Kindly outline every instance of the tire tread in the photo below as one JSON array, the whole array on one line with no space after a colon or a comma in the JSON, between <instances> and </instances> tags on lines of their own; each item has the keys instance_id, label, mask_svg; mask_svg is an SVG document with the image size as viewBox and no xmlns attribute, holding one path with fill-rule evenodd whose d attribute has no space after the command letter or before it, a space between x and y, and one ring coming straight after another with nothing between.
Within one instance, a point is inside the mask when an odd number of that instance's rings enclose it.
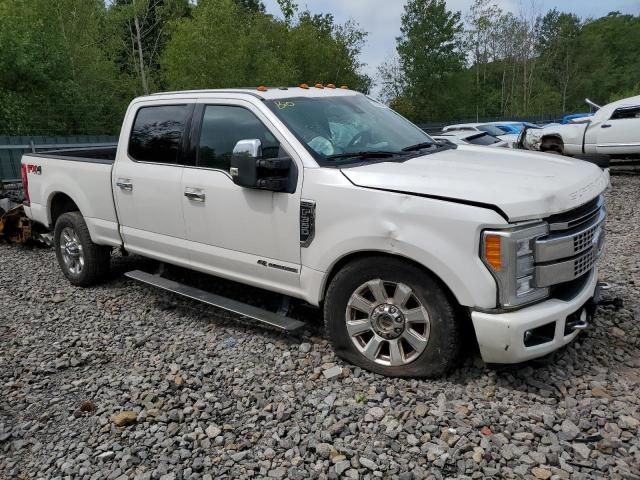
<instances>
[{"instance_id":1,"label":"tire tread","mask_svg":"<svg viewBox=\"0 0 640 480\"><path fill-rule=\"evenodd\" d=\"M82 215L79 211L63 213L56 221L55 230L55 242L56 254L58 261L65 276L71 284L83 287L87 287L100 282L108 275L110 264L111 248L106 246L97 245L91 239L90 233ZM85 265L79 277L74 277L70 276L64 267L59 249L59 236L66 223L69 223L71 227L75 230L82 244L85 257Z\"/></svg>"}]
</instances>

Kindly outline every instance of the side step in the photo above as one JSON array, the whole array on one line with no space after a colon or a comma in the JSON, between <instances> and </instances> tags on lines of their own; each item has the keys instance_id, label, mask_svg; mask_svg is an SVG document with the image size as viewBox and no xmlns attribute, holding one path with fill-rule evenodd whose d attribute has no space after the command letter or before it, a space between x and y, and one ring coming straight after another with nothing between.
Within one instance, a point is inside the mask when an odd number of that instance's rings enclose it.
<instances>
[{"instance_id":1,"label":"side step","mask_svg":"<svg viewBox=\"0 0 640 480\"><path fill-rule=\"evenodd\" d=\"M125 273L125 276L149 285L195 300L265 323L273 327L289 332L296 332L301 331L305 327L305 323L294 319L215 294L211 293L149 273L137 270Z\"/></svg>"}]
</instances>

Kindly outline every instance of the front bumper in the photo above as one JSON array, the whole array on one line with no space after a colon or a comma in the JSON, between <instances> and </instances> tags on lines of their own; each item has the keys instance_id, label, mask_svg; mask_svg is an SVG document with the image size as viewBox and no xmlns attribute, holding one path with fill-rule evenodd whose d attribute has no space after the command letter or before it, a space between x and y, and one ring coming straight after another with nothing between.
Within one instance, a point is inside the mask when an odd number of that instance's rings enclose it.
<instances>
[{"instance_id":1,"label":"front bumper","mask_svg":"<svg viewBox=\"0 0 640 480\"><path fill-rule=\"evenodd\" d=\"M594 310L586 305L593 305L594 298L597 294L597 282L598 271L596 267L590 272L590 277L583 290L570 300L550 299L541 303L512 312L495 314L475 311L471 313L473 323L482 358L486 363L517 363L543 356L571 342L577 336L579 329L572 330L566 335L565 326L568 317L584 308L586 313L590 318ZM529 346L525 345L525 332L529 331L545 326L551 341Z\"/></svg>"}]
</instances>

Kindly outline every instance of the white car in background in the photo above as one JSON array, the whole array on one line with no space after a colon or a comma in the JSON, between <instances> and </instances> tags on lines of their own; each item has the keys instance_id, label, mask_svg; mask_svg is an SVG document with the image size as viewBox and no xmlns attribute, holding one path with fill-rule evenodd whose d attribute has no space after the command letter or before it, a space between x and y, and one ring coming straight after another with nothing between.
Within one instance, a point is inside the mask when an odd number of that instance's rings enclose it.
<instances>
[{"instance_id":1,"label":"white car in background","mask_svg":"<svg viewBox=\"0 0 640 480\"><path fill-rule=\"evenodd\" d=\"M450 125L443 128L443 132L463 131L480 132L485 132L496 137L506 142L511 146L518 140L518 134L509 134L495 125L488 123L466 123L464 124L460 124Z\"/></svg>"},{"instance_id":2,"label":"white car in background","mask_svg":"<svg viewBox=\"0 0 640 480\"><path fill-rule=\"evenodd\" d=\"M627 156L640 156L640 95L613 102L600 108L593 116L577 119L573 122L563 125L550 125L538 130L524 130L518 142L518 147L526 149L572 156L577 155L593 156L598 155ZM596 105L588 101L592 105Z\"/></svg>"},{"instance_id":3,"label":"white car in background","mask_svg":"<svg viewBox=\"0 0 640 480\"><path fill-rule=\"evenodd\" d=\"M510 144L499 138L486 132L460 130L460 131L441 132L431 137L440 141L447 141L457 145L478 145L490 147L511 148Z\"/></svg>"}]
</instances>

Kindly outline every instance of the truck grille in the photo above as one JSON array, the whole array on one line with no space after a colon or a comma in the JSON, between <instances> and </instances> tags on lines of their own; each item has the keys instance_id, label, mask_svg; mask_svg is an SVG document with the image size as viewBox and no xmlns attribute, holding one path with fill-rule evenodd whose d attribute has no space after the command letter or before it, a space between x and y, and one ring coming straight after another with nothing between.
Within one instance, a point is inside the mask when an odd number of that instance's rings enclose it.
<instances>
[{"instance_id":1,"label":"truck grille","mask_svg":"<svg viewBox=\"0 0 640 480\"><path fill-rule=\"evenodd\" d=\"M574 278L581 276L591 270L597 258L593 250L590 250L578 258L574 260L574 270L573 274Z\"/></svg>"},{"instance_id":2,"label":"truck grille","mask_svg":"<svg viewBox=\"0 0 640 480\"><path fill-rule=\"evenodd\" d=\"M584 250L590 246L593 240L594 235L596 231L597 226L594 226L587 231L577 235L573 238L574 248L574 252L580 252Z\"/></svg>"},{"instance_id":3,"label":"truck grille","mask_svg":"<svg viewBox=\"0 0 640 480\"><path fill-rule=\"evenodd\" d=\"M602 195L587 203L573 210L547 218L550 234L537 240L535 244L535 284L539 287L546 287L574 280L590 272L594 267L603 250L604 244L604 223L606 216Z\"/></svg>"}]
</instances>

